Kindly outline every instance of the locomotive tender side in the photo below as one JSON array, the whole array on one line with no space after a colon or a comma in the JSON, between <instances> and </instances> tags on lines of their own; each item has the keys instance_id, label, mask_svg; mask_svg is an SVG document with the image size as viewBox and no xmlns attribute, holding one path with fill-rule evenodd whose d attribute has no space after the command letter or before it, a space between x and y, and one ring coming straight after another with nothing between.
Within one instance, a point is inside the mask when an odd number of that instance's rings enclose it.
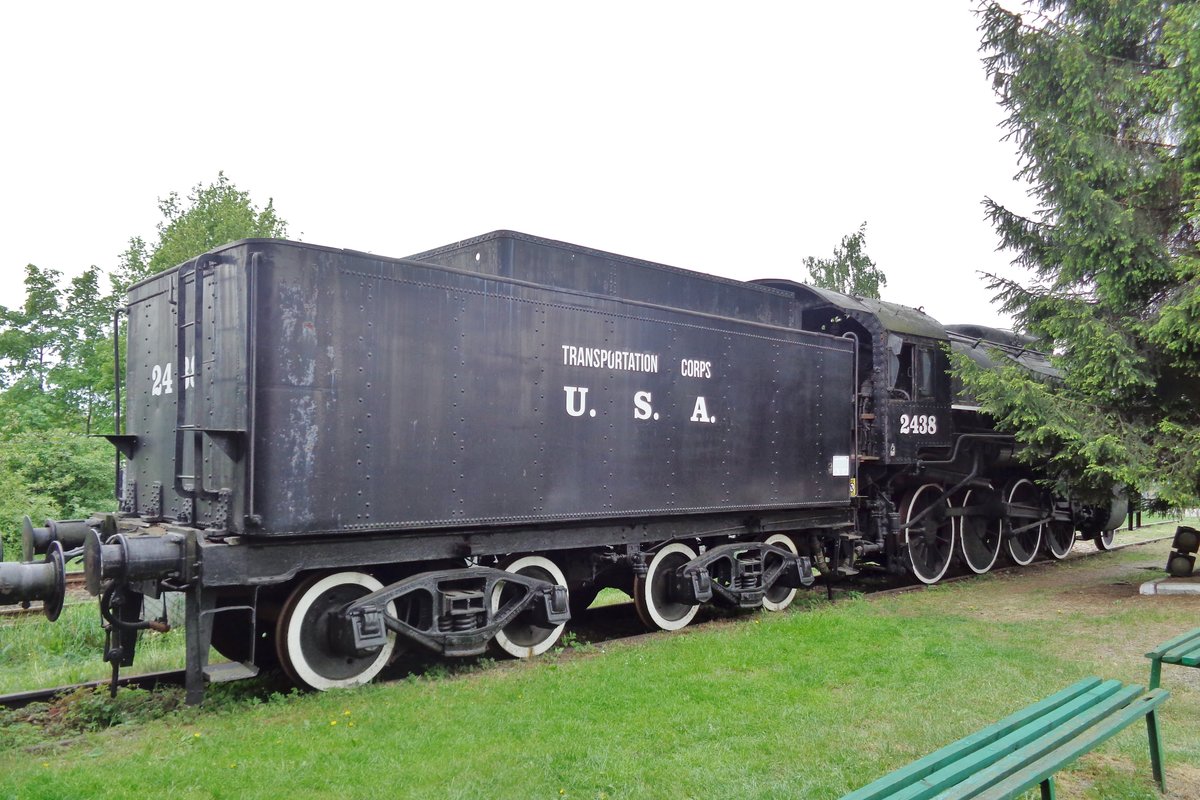
<instances>
[{"instance_id":1,"label":"locomotive tender side","mask_svg":"<svg viewBox=\"0 0 1200 800\"><path fill-rule=\"evenodd\" d=\"M597 296L436 266L274 241L251 241L213 252L214 263L165 273L133 289L130 336L145 339L145 354L129 363L130 422L127 434L136 449L126 483L126 511L253 537L384 532L823 506L848 506L847 471L835 474L833 461L849 457L848 341L621 298ZM170 302L172 297L202 298L196 327L190 302ZM193 345L203 352L195 373L176 364L194 364Z\"/></svg>"},{"instance_id":2,"label":"locomotive tender side","mask_svg":"<svg viewBox=\"0 0 1200 800\"><path fill-rule=\"evenodd\" d=\"M1004 550L1016 563L1067 553L1078 529L1098 538L1117 508L1089 509L1044 489L1037 474L1013 461L1014 445L952 385L946 352L951 345L986 361L997 347L1030 368L1049 369L1045 358L999 332L945 328L918 310L782 281L747 284L507 231L498 231L401 260L278 240L243 240L222 247L130 288L125 432L109 437L126 457L120 515L25 526L25 564L0 566L0 601L43 600L51 618L61 606L63 561L80 557L109 629L104 657L117 668L132 664L139 630L167 625L144 614L143 599L178 590L186 599L188 698L199 702L205 681L241 677L277 663L299 684L319 689L367 682L391 660L398 646L419 646L447 655L471 655L490 647L520 658L552 647L572 613L585 609L604 586L625 590L647 627L671 630L686 626L703 602L780 611L813 579L813 564L832 577L875 565L935 583L957 556L971 571L987 572ZM209 668L209 644L231 660Z\"/></svg>"}]
</instances>

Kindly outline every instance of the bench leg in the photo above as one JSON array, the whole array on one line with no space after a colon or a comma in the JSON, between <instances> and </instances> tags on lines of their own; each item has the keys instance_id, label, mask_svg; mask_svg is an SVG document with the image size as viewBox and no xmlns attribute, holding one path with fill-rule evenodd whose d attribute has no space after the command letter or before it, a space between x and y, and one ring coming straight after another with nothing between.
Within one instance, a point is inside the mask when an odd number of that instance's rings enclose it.
<instances>
[{"instance_id":1,"label":"bench leg","mask_svg":"<svg viewBox=\"0 0 1200 800\"><path fill-rule=\"evenodd\" d=\"M1053 780L1053 777L1049 777L1040 784L1041 796L1041 800L1055 800L1056 796L1055 787Z\"/></svg>"},{"instance_id":2,"label":"bench leg","mask_svg":"<svg viewBox=\"0 0 1200 800\"><path fill-rule=\"evenodd\" d=\"M1162 661L1158 658L1151 658L1151 670L1148 689L1154 689L1159 688L1160 684Z\"/></svg>"},{"instance_id":3,"label":"bench leg","mask_svg":"<svg viewBox=\"0 0 1200 800\"><path fill-rule=\"evenodd\" d=\"M1161 792L1165 792L1165 777L1162 759L1162 743L1156 710L1151 710L1146 716L1146 721L1149 743L1150 755L1153 774Z\"/></svg>"}]
</instances>

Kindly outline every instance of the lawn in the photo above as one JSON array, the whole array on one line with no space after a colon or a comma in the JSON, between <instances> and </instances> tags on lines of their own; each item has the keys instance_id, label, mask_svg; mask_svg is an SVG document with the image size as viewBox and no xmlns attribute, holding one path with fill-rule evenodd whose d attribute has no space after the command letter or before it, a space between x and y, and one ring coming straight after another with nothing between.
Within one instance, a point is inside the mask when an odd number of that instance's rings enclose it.
<instances>
[{"instance_id":1,"label":"lawn","mask_svg":"<svg viewBox=\"0 0 1200 800\"><path fill-rule=\"evenodd\" d=\"M833 798L1090 673L1144 683L1149 670L1143 652L1173 634L1200 624L1200 597L1139 597L1136 586L1165 563L1166 542L892 597L823 603L815 593L806 608L719 621L679 633L566 648L531 663L481 662L358 690L314 695L213 692L206 708L153 711L174 701L129 693L132 723L81 734L50 725L39 729L10 716L0 748L0 797L345 798ZM1061 798L1158 798L1150 778L1144 732L1135 726L1087 757L1059 781ZM1163 684L1174 693L1162 715L1170 796L1200 797L1200 670L1166 669ZM78 705L98 720L122 712L91 696Z\"/></svg>"}]
</instances>

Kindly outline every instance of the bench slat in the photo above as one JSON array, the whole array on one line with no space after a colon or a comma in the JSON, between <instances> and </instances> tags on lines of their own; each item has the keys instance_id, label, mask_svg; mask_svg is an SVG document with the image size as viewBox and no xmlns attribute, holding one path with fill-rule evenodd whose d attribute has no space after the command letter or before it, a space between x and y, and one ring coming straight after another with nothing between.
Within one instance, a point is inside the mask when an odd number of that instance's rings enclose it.
<instances>
[{"instance_id":1,"label":"bench slat","mask_svg":"<svg viewBox=\"0 0 1200 800\"><path fill-rule=\"evenodd\" d=\"M1161 688L1146 692L1139 686L1088 678L1017 712L988 728L966 737L844 796L843 800L967 800L974 798L1011 798L1021 791L1043 783L1052 788L1051 775L1137 720L1146 718L1155 779L1162 785L1161 746L1154 711L1170 694Z\"/></svg>"},{"instance_id":2,"label":"bench slat","mask_svg":"<svg viewBox=\"0 0 1200 800\"><path fill-rule=\"evenodd\" d=\"M1102 683L1099 678L1091 677L1083 680L1033 705L1027 707L983 730L957 741L894 772L884 776L872 783L844 796L841 800L883 800L892 796L895 791L938 770L962 757L1003 737L1027 724L1030 720L1035 719L1085 694Z\"/></svg>"},{"instance_id":3,"label":"bench slat","mask_svg":"<svg viewBox=\"0 0 1200 800\"><path fill-rule=\"evenodd\" d=\"M1160 705L1170 696L1166 690L1157 689L1143 695L1117 713L1046 754L1036 761L1021 768L994 785L971 793L960 793L957 789L952 793L945 795L946 799L965 800L972 798L979 800L1003 800L1040 784L1058 771L1149 713Z\"/></svg>"},{"instance_id":4,"label":"bench slat","mask_svg":"<svg viewBox=\"0 0 1200 800\"><path fill-rule=\"evenodd\" d=\"M1161 680L1161 670L1163 664L1176 665L1191 667L1200 667L1200 627L1179 635L1165 642L1145 655L1151 660L1151 667L1149 684L1151 688L1157 688Z\"/></svg>"},{"instance_id":5,"label":"bench slat","mask_svg":"<svg viewBox=\"0 0 1200 800\"><path fill-rule=\"evenodd\" d=\"M1024 727L987 747L958 761L893 795L894 800L928 800L939 796L954 797L974 786L986 786L991 782L1005 777L1014 770L1085 731L1099 721L1117 712L1143 692L1140 686L1125 687L1119 681L1107 681L1061 708L1034 720Z\"/></svg>"},{"instance_id":6,"label":"bench slat","mask_svg":"<svg viewBox=\"0 0 1200 800\"><path fill-rule=\"evenodd\" d=\"M1179 635L1161 644L1156 648L1145 655L1149 658L1156 658L1161 656L1172 649L1190 642L1195 644L1200 645L1200 627Z\"/></svg>"},{"instance_id":7,"label":"bench slat","mask_svg":"<svg viewBox=\"0 0 1200 800\"><path fill-rule=\"evenodd\" d=\"M1165 651L1158 657L1165 661L1176 661L1183 658L1200 653L1200 640L1193 642L1188 642L1177 645Z\"/></svg>"}]
</instances>

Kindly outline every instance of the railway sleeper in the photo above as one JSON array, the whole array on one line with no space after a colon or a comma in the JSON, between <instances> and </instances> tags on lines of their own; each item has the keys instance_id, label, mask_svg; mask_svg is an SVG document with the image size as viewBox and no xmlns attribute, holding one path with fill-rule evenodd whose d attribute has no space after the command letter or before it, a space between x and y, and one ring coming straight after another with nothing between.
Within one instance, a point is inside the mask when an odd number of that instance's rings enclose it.
<instances>
[{"instance_id":1,"label":"railway sleeper","mask_svg":"<svg viewBox=\"0 0 1200 800\"><path fill-rule=\"evenodd\" d=\"M744 608L760 607L768 591L777 586L788 589L806 588L814 583L811 558L799 556L779 546L760 543L735 543L715 547L675 569L669 592L671 600L690 605L697 605L717 599L728 605Z\"/></svg>"},{"instance_id":2,"label":"railway sleeper","mask_svg":"<svg viewBox=\"0 0 1200 800\"><path fill-rule=\"evenodd\" d=\"M470 656L482 654L497 634L526 612L531 625L551 629L570 620L567 588L526 575L485 567L472 567L423 573L404 579L359 598L331 614L329 630L331 647L351 657L364 657L386 645L388 631L442 656ZM394 616L386 611L392 603L401 611Z\"/></svg>"}]
</instances>

